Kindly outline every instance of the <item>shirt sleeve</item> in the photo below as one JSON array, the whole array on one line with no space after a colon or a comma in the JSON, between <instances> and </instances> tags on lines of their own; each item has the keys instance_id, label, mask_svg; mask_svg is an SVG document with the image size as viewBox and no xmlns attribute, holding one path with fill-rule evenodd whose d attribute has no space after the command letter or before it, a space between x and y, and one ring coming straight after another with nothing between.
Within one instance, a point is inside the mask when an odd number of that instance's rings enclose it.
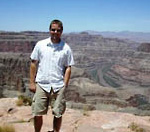
<instances>
[{"instance_id":1,"label":"shirt sleeve","mask_svg":"<svg viewBox=\"0 0 150 132\"><path fill-rule=\"evenodd\" d=\"M32 61L33 60L39 60L39 48L38 43L37 43L34 48L32 52L30 57Z\"/></svg>"},{"instance_id":2,"label":"shirt sleeve","mask_svg":"<svg viewBox=\"0 0 150 132\"><path fill-rule=\"evenodd\" d=\"M72 50L69 48L67 52L67 59L65 67L66 66L70 66L74 65L74 60Z\"/></svg>"}]
</instances>

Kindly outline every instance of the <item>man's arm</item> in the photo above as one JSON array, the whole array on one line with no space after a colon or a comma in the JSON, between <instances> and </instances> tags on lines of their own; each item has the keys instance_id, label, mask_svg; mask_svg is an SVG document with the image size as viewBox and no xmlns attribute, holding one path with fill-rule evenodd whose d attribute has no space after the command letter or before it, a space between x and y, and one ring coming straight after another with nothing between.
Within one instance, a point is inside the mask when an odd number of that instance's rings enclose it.
<instances>
[{"instance_id":1,"label":"man's arm","mask_svg":"<svg viewBox=\"0 0 150 132\"><path fill-rule=\"evenodd\" d=\"M71 66L67 66L69 67L66 67L64 78L64 82L66 88L68 85L71 74Z\"/></svg>"},{"instance_id":2,"label":"man's arm","mask_svg":"<svg viewBox=\"0 0 150 132\"><path fill-rule=\"evenodd\" d=\"M39 63L35 60L31 60L30 69L30 88L29 86L30 91L35 93L36 89L35 79L37 71L37 63Z\"/></svg>"}]
</instances>

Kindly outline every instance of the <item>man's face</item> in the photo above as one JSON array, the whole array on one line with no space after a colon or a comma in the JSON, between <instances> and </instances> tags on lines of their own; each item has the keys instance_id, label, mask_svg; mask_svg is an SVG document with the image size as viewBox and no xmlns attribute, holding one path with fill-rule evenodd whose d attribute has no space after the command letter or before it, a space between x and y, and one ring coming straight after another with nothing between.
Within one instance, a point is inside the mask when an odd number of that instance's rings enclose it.
<instances>
[{"instance_id":1,"label":"man's face","mask_svg":"<svg viewBox=\"0 0 150 132\"><path fill-rule=\"evenodd\" d=\"M59 43L60 41L61 36L62 32L61 27L60 28L58 24L52 24L51 27L50 31L51 39L53 43Z\"/></svg>"}]
</instances>

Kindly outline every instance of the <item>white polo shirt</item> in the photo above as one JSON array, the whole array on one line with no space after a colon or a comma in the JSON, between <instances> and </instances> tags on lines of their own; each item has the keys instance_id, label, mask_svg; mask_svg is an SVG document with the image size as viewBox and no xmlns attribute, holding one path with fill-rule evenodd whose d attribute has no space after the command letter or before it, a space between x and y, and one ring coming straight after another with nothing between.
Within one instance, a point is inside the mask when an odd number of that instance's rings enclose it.
<instances>
[{"instance_id":1,"label":"white polo shirt","mask_svg":"<svg viewBox=\"0 0 150 132\"><path fill-rule=\"evenodd\" d=\"M38 42L37 43L34 48L34 49L31 54L30 58L32 59L30 60L38 60L39 64L38 63L38 68L36 77L36 81L42 88L48 92L50 92L50 91L52 87L55 93L57 91L64 86L64 79L65 67L68 66L74 65L74 61L73 56L71 49L68 44L67 44L62 41L61 42L57 44L53 44L51 41L51 38L47 38Z\"/></svg>"}]
</instances>

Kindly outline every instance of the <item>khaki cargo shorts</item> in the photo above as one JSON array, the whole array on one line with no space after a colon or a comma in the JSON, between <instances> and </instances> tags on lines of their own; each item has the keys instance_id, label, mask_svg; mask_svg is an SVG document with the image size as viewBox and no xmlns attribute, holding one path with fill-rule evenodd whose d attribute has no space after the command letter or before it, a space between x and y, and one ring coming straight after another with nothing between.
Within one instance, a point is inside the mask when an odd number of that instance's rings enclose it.
<instances>
[{"instance_id":1,"label":"khaki cargo shorts","mask_svg":"<svg viewBox=\"0 0 150 132\"><path fill-rule=\"evenodd\" d=\"M52 110L52 114L57 118L61 117L65 111L66 107L66 103L64 95L65 88L64 87L59 90L59 91L54 93L52 89L50 93L49 93L44 90L37 84L36 85L36 93L34 95L32 103L32 112L34 116L39 116L47 114L48 108L50 104Z\"/></svg>"}]
</instances>

